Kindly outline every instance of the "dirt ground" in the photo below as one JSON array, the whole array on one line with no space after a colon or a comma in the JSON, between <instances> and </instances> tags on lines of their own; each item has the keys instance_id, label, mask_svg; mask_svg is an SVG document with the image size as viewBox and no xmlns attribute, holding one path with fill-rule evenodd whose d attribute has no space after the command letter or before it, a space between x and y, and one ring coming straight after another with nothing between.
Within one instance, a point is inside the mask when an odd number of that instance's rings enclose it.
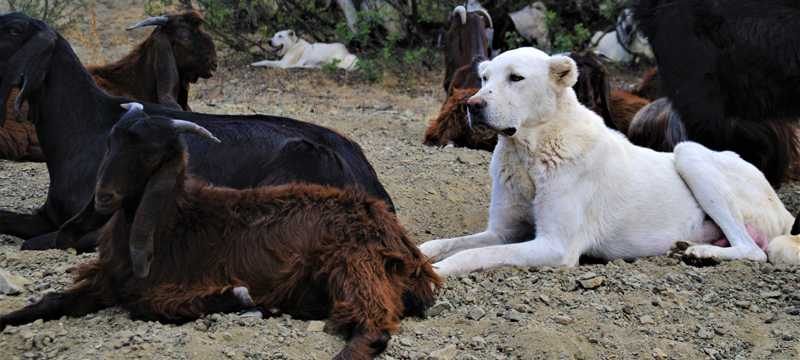
<instances>
[{"instance_id":1,"label":"dirt ground","mask_svg":"<svg viewBox=\"0 0 800 360\"><path fill-rule=\"evenodd\" d=\"M695 268L665 256L631 262L617 261L603 265L588 265L570 269L505 269L451 278L426 319L405 319L382 359L793 359L800 358L800 268L732 261L711 267ZM334 128L359 142L394 200L402 223L417 242L477 232L485 227L489 197L488 153L464 149L424 147L420 142L427 120L437 112L442 97L439 70L419 78L410 86L360 83L314 71L250 69L223 60L218 74L192 88L191 103L195 111L232 114L261 113L288 116ZM323 323L300 321L287 317L263 319L237 314L216 314L179 326L129 320L124 311L114 308L81 318L69 318L8 328L0 334L0 359L120 359L124 358L185 359L328 359L344 345L343 337L323 331ZM61 251L20 252L20 239L0 235L0 268L10 272L23 287L20 295L0 295L0 313L11 311L52 291L61 290L71 282L67 269L94 256ZM118 58L150 31L124 32L123 27L142 17L141 1L98 1L90 21L66 35L86 63ZM44 202L48 180L45 164L0 162L0 208L31 212ZM795 214L800 204L797 184L788 184L780 192L789 209Z\"/></svg>"}]
</instances>

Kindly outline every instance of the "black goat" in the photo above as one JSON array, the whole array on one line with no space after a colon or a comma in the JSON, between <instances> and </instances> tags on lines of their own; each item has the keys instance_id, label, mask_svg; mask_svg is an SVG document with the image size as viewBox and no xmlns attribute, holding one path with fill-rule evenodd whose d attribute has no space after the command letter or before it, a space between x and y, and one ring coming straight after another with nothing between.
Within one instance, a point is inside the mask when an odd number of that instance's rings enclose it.
<instances>
[{"instance_id":1,"label":"black goat","mask_svg":"<svg viewBox=\"0 0 800 360\"><path fill-rule=\"evenodd\" d=\"M788 171L800 158L795 131L800 110L800 2L793 0L639 0L635 7L635 14L655 53L663 89L683 122L688 139L701 143L715 150L732 150L757 167L764 173L773 186L778 186L786 177Z\"/></svg>"},{"instance_id":2,"label":"black goat","mask_svg":"<svg viewBox=\"0 0 800 360\"><path fill-rule=\"evenodd\" d=\"M4 99L13 87L22 87L15 104L28 100L30 107L30 120L36 124L40 142L47 161L50 182L46 204L33 214L21 214L0 210L0 232L28 239L22 248L31 249L66 247L94 248L91 236L76 244L82 233L96 230L107 218L93 213L92 186L103 151L108 132L122 114L121 104L130 100L109 96L97 87L65 39L42 22L18 13L0 15L0 69L4 69L0 86L0 94ZM190 170L212 183L238 188L301 181L336 186L356 186L385 201L392 208L391 200L358 145L329 129L287 118L264 116L227 116L183 112L152 104L144 104L150 114L192 121L215 132L226 143L215 145L190 140L187 145L193 160L189 164ZM67 236L56 244L57 229L75 215L75 219L65 227ZM5 107L0 107L0 119L5 119Z\"/></svg>"}]
</instances>

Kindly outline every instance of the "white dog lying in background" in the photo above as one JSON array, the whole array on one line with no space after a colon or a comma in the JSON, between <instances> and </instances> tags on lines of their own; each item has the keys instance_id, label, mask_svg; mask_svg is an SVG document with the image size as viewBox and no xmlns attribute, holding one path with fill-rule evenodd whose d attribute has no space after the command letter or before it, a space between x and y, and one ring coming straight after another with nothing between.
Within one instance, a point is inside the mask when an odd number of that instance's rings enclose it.
<instances>
[{"instance_id":1,"label":"white dog lying in background","mask_svg":"<svg viewBox=\"0 0 800 360\"><path fill-rule=\"evenodd\" d=\"M336 61L336 66L341 69L350 70L354 69L358 60L356 56L350 53L342 43L310 43L303 39L298 37L293 30L283 30L275 34L269 42L269 46L282 58L279 60L265 60L257 62L251 64L251 66L284 68L319 68L326 64Z\"/></svg>"},{"instance_id":2,"label":"white dog lying in background","mask_svg":"<svg viewBox=\"0 0 800 360\"><path fill-rule=\"evenodd\" d=\"M422 252L436 261L435 266L442 276L504 266L575 266L583 254L608 260L666 254L677 241L691 242L686 254L697 258L767 260L795 264L800 263L800 240L788 235L794 220L760 171L733 152L714 152L697 143L687 142L679 144L672 153L661 153L633 145L619 133L605 127L602 119L579 103L572 88L578 76L575 62L566 56L550 56L534 48L522 48L503 53L494 59L478 65L483 87L468 102L470 126L487 126L501 133L491 161L492 190L488 228L484 232L462 237L430 241L421 245ZM725 242L730 248L712 245Z\"/></svg>"}]
</instances>

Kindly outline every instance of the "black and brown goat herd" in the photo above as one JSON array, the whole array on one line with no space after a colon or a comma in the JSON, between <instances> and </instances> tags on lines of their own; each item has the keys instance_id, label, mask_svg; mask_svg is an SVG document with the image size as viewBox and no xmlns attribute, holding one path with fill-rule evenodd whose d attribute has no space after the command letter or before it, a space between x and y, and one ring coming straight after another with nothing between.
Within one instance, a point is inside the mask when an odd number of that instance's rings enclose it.
<instances>
[{"instance_id":1,"label":"black and brown goat herd","mask_svg":"<svg viewBox=\"0 0 800 360\"><path fill-rule=\"evenodd\" d=\"M0 210L0 233L24 238L23 249L74 248L81 252L98 250L97 258L77 268L75 284L63 292L49 294L34 304L0 317L0 328L67 316L80 316L118 304L135 317L179 324L210 313L273 308L304 319L328 318L350 340L337 359L370 359L383 351L402 316L425 314L442 282L395 217L392 200L358 144L334 131L294 119L264 115L214 115L189 112L189 84L211 76L218 64L215 48L198 12L149 18L131 28L155 26L149 37L124 58L109 65L84 67L66 40L45 23L16 12L0 16L0 124L0 157L15 161L46 161L50 182L45 204L31 215ZM593 53L571 53L581 71L575 89L581 101L636 144L668 152L679 142L690 139L717 150L733 150L762 170L775 187L792 175L798 163L797 119L800 115L800 4L792 0L640 0L633 6L641 28L651 43L658 62L633 93L610 88L607 69ZM445 103L425 134L424 144L464 146L493 151L496 134L468 126L465 101L480 88L475 62L492 57L490 13L458 6L450 15L445 48Z\"/></svg>"}]
</instances>

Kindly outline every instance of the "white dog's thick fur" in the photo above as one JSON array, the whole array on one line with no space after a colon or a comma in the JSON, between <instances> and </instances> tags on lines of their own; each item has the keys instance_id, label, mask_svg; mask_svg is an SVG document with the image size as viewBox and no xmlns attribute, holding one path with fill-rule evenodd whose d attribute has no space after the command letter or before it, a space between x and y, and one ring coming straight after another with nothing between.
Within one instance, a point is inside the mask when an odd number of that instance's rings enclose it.
<instances>
[{"instance_id":1,"label":"white dog's thick fur","mask_svg":"<svg viewBox=\"0 0 800 360\"><path fill-rule=\"evenodd\" d=\"M662 153L633 145L619 133L605 127L602 119L579 103L572 88L577 78L577 68L572 59L562 56L550 56L534 48L523 48L506 52L478 66L483 88L470 99L471 104L483 104L479 114L470 114L470 122L480 121L511 136L501 136L491 159L492 190L488 226L485 232L462 237L429 241L421 245L422 252L436 261L435 266L442 276L504 266L575 266L583 254L610 260L666 254L677 240L695 244L686 250L688 254L703 258L766 260L767 256L748 233L745 224L770 239L789 233L794 220L760 171L731 152L714 152L696 143L686 142L678 145L673 153ZM768 251L776 260L795 264L800 262L800 242L789 237L769 243ZM709 244L724 235L732 246L720 247Z\"/></svg>"},{"instance_id":2,"label":"white dog's thick fur","mask_svg":"<svg viewBox=\"0 0 800 360\"><path fill-rule=\"evenodd\" d=\"M344 45L340 43L310 43L303 39L298 37L293 30L283 30L275 34L269 42L269 46L276 50L277 55L282 58L279 60L264 60L250 64L253 66L287 68L319 68L334 61L338 61L337 67L346 70L353 70L358 60L356 56L350 53Z\"/></svg>"}]
</instances>

